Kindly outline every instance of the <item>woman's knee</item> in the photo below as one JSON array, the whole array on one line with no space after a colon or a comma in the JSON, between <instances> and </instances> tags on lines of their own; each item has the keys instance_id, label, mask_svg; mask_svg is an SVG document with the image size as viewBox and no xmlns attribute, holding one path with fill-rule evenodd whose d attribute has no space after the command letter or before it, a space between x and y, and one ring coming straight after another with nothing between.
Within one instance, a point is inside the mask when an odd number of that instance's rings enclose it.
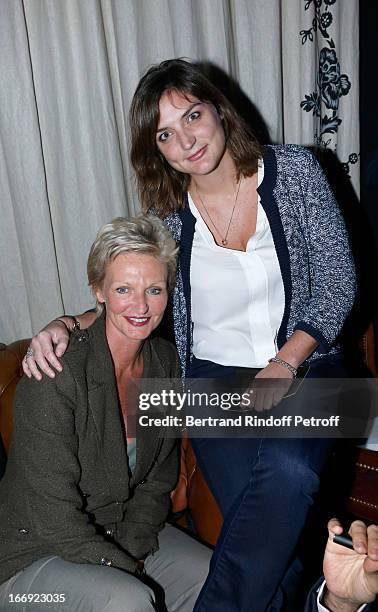
<instances>
[{"instance_id":1,"label":"woman's knee","mask_svg":"<svg viewBox=\"0 0 378 612\"><path fill-rule=\"evenodd\" d=\"M132 577L133 579L124 584L119 583L115 584L106 584L103 603L99 606L96 600L93 612L118 612L124 609L130 612L152 612L156 609L154 604L155 600L153 591L139 579Z\"/></svg>"},{"instance_id":2,"label":"woman's knee","mask_svg":"<svg viewBox=\"0 0 378 612\"><path fill-rule=\"evenodd\" d=\"M265 440L262 448L259 466L271 479L271 489L276 485L278 493L284 491L288 493L302 492L311 495L318 490L321 472L327 460L330 446L327 441L310 439L306 440L289 439L289 440Z\"/></svg>"},{"instance_id":3,"label":"woman's knee","mask_svg":"<svg viewBox=\"0 0 378 612\"><path fill-rule=\"evenodd\" d=\"M81 593L76 590L74 594L72 591L73 600L72 611L82 612L118 612L125 609L129 612L152 612L156 609L154 605L155 599L154 594L151 588L135 576L124 571L113 568L101 567L102 568L95 567L101 571L92 575L88 572L87 581L83 575L82 588ZM75 607L78 598L80 602L79 607ZM92 565L89 570L93 569Z\"/></svg>"},{"instance_id":4,"label":"woman's knee","mask_svg":"<svg viewBox=\"0 0 378 612\"><path fill-rule=\"evenodd\" d=\"M64 594L64 603L61 603L59 609L75 612L118 612L126 608L130 612L153 612L155 599L152 589L135 576L119 569L89 564L79 564L66 561L58 557L47 557L34 563L18 575L16 580L12 586L12 591L27 593L44 593L49 592L50 585L54 584L54 592Z\"/></svg>"}]
</instances>

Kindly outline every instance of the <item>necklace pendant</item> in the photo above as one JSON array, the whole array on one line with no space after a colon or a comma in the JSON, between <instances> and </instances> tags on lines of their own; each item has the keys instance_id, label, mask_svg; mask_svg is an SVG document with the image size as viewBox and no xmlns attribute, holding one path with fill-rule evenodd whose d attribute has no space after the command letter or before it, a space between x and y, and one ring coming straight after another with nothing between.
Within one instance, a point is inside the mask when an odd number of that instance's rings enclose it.
<instances>
[{"instance_id":1,"label":"necklace pendant","mask_svg":"<svg viewBox=\"0 0 378 612\"><path fill-rule=\"evenodd\" d=\"M233 206L228 224L226 230L224 239L221 238L222 235L218 228L215 224L206 206L204 201L199 192L197 184L195 183L196 192L199 200L211 224L215 228L216 232L221 239L221 245L225 247L229 244L227 238L231 226L234 214L238 199L240 188L243 178L242 176L238 182Z\"/></svg>"}]
</instances>

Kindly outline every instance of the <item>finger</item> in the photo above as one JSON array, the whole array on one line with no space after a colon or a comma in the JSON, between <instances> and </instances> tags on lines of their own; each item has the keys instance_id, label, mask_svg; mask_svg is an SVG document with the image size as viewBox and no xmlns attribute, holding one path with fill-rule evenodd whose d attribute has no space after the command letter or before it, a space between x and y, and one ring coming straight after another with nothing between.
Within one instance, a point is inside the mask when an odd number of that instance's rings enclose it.
<instances>
[{"instance_id":1,"label":"finger","mask_svg":"<svg viewBox=\"0 0 378 612\"><path fill-rule=\"evenodd\" d=\"M55 373L53 369L51 368L48 360L52 358L52 353L49 353L46 357L41 353L39 352L34 355L34 360L40 371L42 372L51 378L55 378Z\"/></svg>"},{"instance_id":2,"label":"finger","mask_svg":"<svg viewBox=\"0 0 378 612\"><path fill-rule=\"evenodd\" d=\"M262 410L271 410L273 406L275 392L280 390L277 379L272 379L263 377L256 381L256 383L260 405Z\"/></svg>"},{"instance_id":3,"label":"finger","mask_svg":"<svg viewBox=\"0 0 378 612\"><path fill-rule=\"evenodd\" d=\"M285 394L284 390L275 390L273 394L273 396L272 403L274 407L278 405L281 401L283 397Z\"/></svg>"},{"instance_id":4,"label":"finger","mask_svg":"<svg viewBox=\"0 0 378 612\"><path fill-rule=\"evenodd\" d=\"M65 352L67 348L69 342L69 338L67 335L67 338L60 338L59 342L56 344L55 349L55 354L57 357L61 357ZM61 371L62 367L59 361L56 359L57 364L52 363L52 366L53 364L55 368Z\"/></svg>"},{"instance_id":5,"label":"finger","mask_svg":"<svg viewBox=\"0 0 378 612\"><path fill-rule=\"evenodd\" d=\"M260 390L254 390L254 408L257 412L261 412L264 410L264 406L265 398L264 399L265 394L263 390L259 389Z\"/></svg>"},{"instance_id":6,"label":"finger","mask_svg":"<svg viewBox=\"0 0 378 612\"><path fill-rule=\"evenodd\" d=\"M34 357L39 367L44 371L46 367L53 367L60 372L61 366L58 359L55 354L54 345L58 345L62 342L62 348L65 342L68 337L68 333L52 334L48 330L43 330L33 337L31 343L31 347L34 352Z\"/></svg>"},{"instance_id":7,"label":"finger","mask_svg":"<svg viewBox=\"0 0 378 612\"><path fill-rule=\"evenodd\" d=\"M30 369L28 365L28 361L25 356L22 360L22 368L25 375L29 378L31 378L32 375Z\"/></svg>"},{"instance_id":8,"label":"finger","mask_svg":"<svg viewBox=\"0 0 378 612\"><path fill-rule=\"evenodd\" d=\"M55 373L50 366L48 361L46 360L42 345L35 336L32 341L31 345L33 349L33 356L28 359L28 364L33 376L39 380L41 379L41 372L42 372L51 378L55 378ZM49 355L52 355L53 351L51 349ZM45 347L46 354L48 352ZM56 359L55 354L54 357Z\"/></svg>"},{"instance_id":9,"label":"finger","mask_svg":"<svg viewBox=\"0 0 378 612\"><path fill-rule=\"evenodd\" d=\"M378 525L371 525L367 528L368 546L368 557L377 563L378 559ZM377 567L375 571L377 571Z\"/></svg>"},{"instance_id":10,"label":"finger","mask_svg":"<svg viewBox=\"0 0 378 612\"><path fill-rule=\"evenodd\" d=\"M330 519L327 525L328 530L329 534L329 538L332 542L333 541L333 537L335 534L339 535L343 532L343 528L340 522L337 518L333 518L331 519Z\"/></svg>"},{"instance_id":11,"label":"finger","mask_svg":"<svg viewBox=\"0 0 378 612\"><path fill-rule=\"evenodd\" d=\"M59 360L56 355L54 350L49 350L41 356L41 363L43 360L43 356L45 361L48 365L49 369L54 368L58 371L62 371L62 366ZM39 365L39 361L37 360L38 365Z\"/></svg>"},{"instance_id":12,"label":"finger","mask_svg":"<svg viewBox=\"0 0 378 612\"><path fill-rule=\"evenodd\" d=\"M367 528L363 521L357 520L350 525L349 534L352 538L353 544L354 549L361 554L365 553L366 555L368 549L368 545Z\"/></svg>"},{"instance_id":13,"label":"finger","mask_svg":"<svg viewBox=\"0 0 378 612\"><path fill-rule=\"evenodd\" d=\"M36 380L40 381L42 378L42 376L36 365L35 360L31 357L27 359L27 363L29 370L30 374L29 379L33 376Z\"/></svg>"},{"instance_id":14,"label":"finger","mask_svg":"<svg viewBox=\"0 0 378 612\"><path fill-rule=\"evenodd\" d=\"M270 391L266 391L268 392L265 392L264 397L263 409L264 411L268 411L272 409L274 405L274 392Z\"/></svg>"},{"instance_id":15,"label":"finger","mask_svg":"<svg viewBox=\"0 0 378 612\"><path fill-rule=\"evenodd\" d=\"M31 345L33 349L34 353L34 358L40 369L51 377L51 372L54 374L50 366L54 368L58 371L62 371L62 367L55 353L53 346L51 336L43 337L41 332L37 338L33 338Z\"/></svg>"}]
</instances>

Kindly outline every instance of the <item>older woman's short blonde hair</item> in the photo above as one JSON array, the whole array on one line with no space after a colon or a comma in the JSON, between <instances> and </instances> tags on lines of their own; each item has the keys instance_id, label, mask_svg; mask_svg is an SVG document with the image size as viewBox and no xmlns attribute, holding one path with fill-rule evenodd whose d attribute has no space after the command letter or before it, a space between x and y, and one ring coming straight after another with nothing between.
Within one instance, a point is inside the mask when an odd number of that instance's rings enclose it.
<instances>
[{"instance_id":1,"label":"older woman's short blonde hair","mask_svg":"<svg viewBox=\"0 0 378 612\"><path fill-rule=\"evenodd\" d=\"M176 256L178 249L174 240L160 219L154 216L141 214L132 218L116 218L101 227L90 250L87 266L88 283L94 294L96 289L101 288L106 272L106 266L119 255L131 252L145 253L154 256L159 261L167 264L167 282L168 290L172 290L175 284L176 268ZM103 310L104 306L96 300L96 308L98 316Z\"/></svg>"}]
</instances>

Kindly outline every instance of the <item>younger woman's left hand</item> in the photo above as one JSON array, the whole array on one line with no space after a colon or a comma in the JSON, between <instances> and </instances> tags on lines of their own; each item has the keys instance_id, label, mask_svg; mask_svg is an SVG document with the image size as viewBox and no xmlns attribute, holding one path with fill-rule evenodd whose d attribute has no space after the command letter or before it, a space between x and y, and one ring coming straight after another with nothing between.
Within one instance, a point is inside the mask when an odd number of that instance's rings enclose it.
<instances>
[{"instance_id":1,"label":"younger woman's left hand","mask_svg":"<svg viewBox=\"0 0 378 612\"><path fill-rule=\"evenodd\" d=\"M279 364L272 362L262 369L251 382L249 387L246 391L249 395L249 402L248 407L259 412L269 410L278 405L290 389L293 379L293 374L286 368Z\"/></svg>"}]
</instances>

